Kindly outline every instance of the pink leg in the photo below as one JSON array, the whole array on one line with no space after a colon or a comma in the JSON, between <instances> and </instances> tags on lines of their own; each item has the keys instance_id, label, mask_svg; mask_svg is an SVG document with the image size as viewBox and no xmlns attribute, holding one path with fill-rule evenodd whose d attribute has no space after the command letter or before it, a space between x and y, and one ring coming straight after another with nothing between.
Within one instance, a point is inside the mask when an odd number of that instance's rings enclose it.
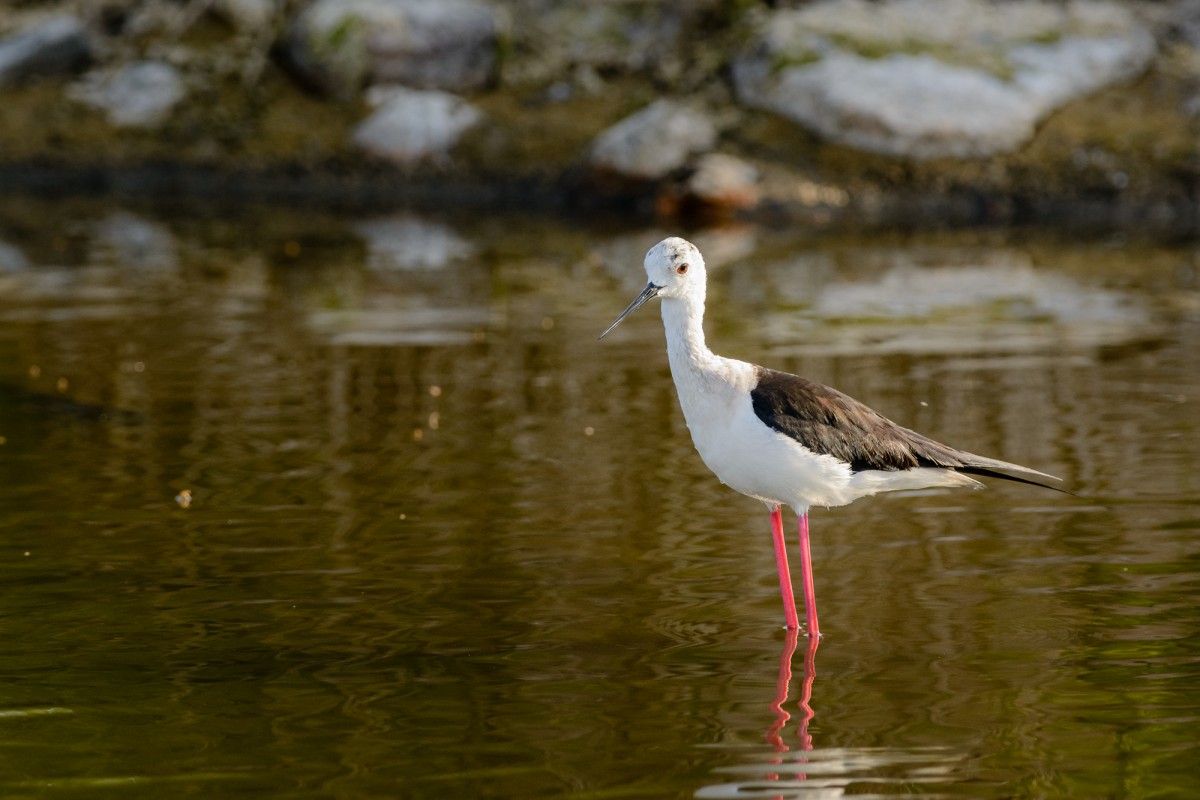
<instances>
[{"instance_id":1,"label":"pink leg","mask_svg":"<svg viewBox=\"0 0 1200 800\"><path fill-rule=\"evenodd\" d=\"M806 614L807 636L815 638L820 636L816 606L812 564L811 559L807 512L799 517L799 532L801 559L801 574L803 597Z\"/></svg>"},{"instance_id":2,"label":"pink leg","mask_svg":"<svg viewBox=\"0 0 1200 800\"><path fill-rule=\"evenodd\" d=\"M772 531L773 539L785 616L785 622L787 629L794 630L798 628L799 624L786 552L782 521L782 514L780 506L774 506L771 511Z\"/></svg>"}]
</instances>

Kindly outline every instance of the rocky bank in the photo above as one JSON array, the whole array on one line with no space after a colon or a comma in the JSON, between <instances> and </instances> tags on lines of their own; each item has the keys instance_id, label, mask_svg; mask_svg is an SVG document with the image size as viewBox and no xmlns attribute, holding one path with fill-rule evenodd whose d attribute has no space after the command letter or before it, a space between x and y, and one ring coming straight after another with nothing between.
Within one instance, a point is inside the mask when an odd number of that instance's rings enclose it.
<instances>
[{"instance_id":1,"label":"rocky bank","mask_svg":"<svg viewBox=\"0 0 1200 800\"><path fill-rule=\"evenodd\" d=\"M13 1L0 11L0 191L86 191L382 205L421 201L726 216L748 214L824 225L842 220L912 224L1053 219L1135 223L1191 231L1200 223L1200 3L1019 0L824 0L802 3L737 0L562 2L543 0L138 0Z\"/></svg>"}]
</instances>

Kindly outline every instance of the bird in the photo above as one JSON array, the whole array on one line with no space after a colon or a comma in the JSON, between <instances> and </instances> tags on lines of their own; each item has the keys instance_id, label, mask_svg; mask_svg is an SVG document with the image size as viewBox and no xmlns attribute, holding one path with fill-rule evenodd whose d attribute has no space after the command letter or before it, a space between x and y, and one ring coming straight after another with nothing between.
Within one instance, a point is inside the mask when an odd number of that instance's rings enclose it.
<instances>
[{"instance_id":1,"label":"bird","mask_svg":"<svg viewBox=\"0 0 1200 800\"><path fill-rule=\"evenodd\" d=\"M976 477L997 478L1051 489L1062 479L1024 466L955 449L891 421L859 401L835 389L800 376L717 355L707 346L703 326L707 285L706 263L695 244L672 236L652 246L644 258L648 284L599 336L601 340L628 316L654 298L660 299L670 369L687 426L701 459L723 484L768 506L786 628L795 631L799 625L783 531L782 506L789 506L798 516L799 547L806 636L820 637L810 547L808 516L811 507L837 507L880 492L941 487L983 487Z\"/></svg>"}]
</instances>

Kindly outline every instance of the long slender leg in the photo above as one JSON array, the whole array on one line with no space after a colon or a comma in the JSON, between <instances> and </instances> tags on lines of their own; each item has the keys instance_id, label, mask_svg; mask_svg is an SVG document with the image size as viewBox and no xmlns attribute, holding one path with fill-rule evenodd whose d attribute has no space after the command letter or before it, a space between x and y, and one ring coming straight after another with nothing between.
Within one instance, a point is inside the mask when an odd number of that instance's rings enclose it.
<instances>
[{"instance_id":1,"label":"long slender leg","mask_svg":"<svg viewBox=\"0 0 1200 800\"><path fill-rule=\"evenodd\" d=\"M805 608L807 633L809 637L820 637L816 606L812 564L811 559L807 512L799 516L799 534L801 558L801 574L803 598Z\"/></svg>"},{"instance_id":2,"label":"long slender leg","mask_svg":"<svg viewBox=\"0 0 1200 800\"><path fill-rule=\"evenodd\" d=\"M785 617L786 627L790 630L798 629L799 625L786 551L783 529L781 507L777 505L771 509L772 533Z\"/></svg>"}]
</instances>

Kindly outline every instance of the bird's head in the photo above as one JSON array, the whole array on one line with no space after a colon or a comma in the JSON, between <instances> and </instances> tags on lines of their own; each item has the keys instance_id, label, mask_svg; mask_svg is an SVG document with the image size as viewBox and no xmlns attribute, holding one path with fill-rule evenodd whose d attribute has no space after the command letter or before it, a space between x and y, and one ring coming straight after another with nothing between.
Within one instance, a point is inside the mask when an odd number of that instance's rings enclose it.
<instances>
[{"instance_id":1,"label":"bird's head","mask_svg":"<svg viewBox=\"0 0 1200 800\"><path fill-rule=\"evenodd\" d=\"M672 237L661 241L649 250L643 263L649 282L642 291L606 330L597 338L603 338L627 316L654 297L669 298L692 298L703 304L706 281L706 270L703 258L696 246L682 238Z\"/></svg>"},{"instance_id":2,"label":"bird's head","mask_svg":"<svg viewBox=\"0 0 1200 800\"><path fill-rule=\"evenodd\" d=\"M704 259L696 246L682 238L672 237L663 240L649 250L644 261L644 265L650 285L658 287L657 295L664 298L688 296L703 288L706 280Z\"/></svg>"}]
</instances>

